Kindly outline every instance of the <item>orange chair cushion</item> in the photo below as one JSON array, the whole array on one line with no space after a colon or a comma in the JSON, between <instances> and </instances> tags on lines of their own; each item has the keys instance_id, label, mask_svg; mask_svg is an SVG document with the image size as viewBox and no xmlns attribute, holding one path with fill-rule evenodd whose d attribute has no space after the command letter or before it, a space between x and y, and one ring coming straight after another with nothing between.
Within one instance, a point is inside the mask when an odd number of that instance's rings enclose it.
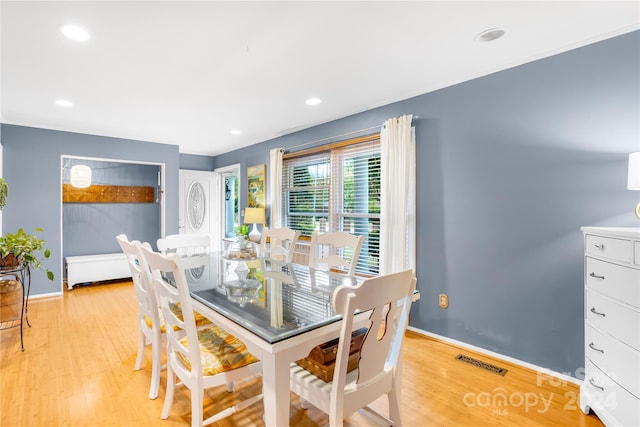
<instances>
[{"instance_id":1,"label":"orange chair cushion","mask_svg":"<svg viewBox=\"0 0 640 427\"><path fill-rule=\"evenodd\" d=\"M219 327L215 326L197 331L200 347L200 351L201 363L204 375L215 375L222 372L228 371L242 367L258 361L256 357L249 353L244 343L234 336L228 333ZM189 369L191 369L191 364L188 357L177 351L177 356L182 363ZM181 339L181 344L186 347L188 344L187 336Z\"/></svg>"}]
</instances>

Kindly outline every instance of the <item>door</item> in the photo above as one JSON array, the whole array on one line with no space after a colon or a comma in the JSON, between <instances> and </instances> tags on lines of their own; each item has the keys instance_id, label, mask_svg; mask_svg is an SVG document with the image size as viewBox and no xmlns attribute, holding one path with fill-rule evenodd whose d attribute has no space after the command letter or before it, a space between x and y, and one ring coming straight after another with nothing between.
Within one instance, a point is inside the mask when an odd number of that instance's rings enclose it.
<instances>
[{"instance_id":1,"label":"door","mask_svg":"<svg viewBox=\"0 0 640 427\"><path fill-rule=\"evenodd\" d=\"M187 233L208 234L213 238L213 228L215 213L216 173L205 171L179 170L179 177L180 184L179 191L179 233Z\"/></svg>"}]
</instances>

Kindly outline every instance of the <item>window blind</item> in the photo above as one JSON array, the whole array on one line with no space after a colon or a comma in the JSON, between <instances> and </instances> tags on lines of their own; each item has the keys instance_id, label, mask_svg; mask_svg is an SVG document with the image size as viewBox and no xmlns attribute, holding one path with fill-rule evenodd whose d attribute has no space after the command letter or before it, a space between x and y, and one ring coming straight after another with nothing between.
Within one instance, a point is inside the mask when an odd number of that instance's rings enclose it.
<instances>
[{"instance_id":1,"label":"window blind","mask_svg":"<svg viewBox=\"0 0 640 427\"><path fill-rule=\"evenodd\" d=\"M309 237L314 230L320 233L335 231L342 231L357 235L365 235L365 241L357 264L356 273L368 275L378 274L379 261L380 191L380 148L379 137L355 144L336 144L324 151L318 151L302 156L296 156L285 160L283 166L283 215L285 227L300 230L303 237ZM351 253L340 253L343 257L350 259Z\"/></svg>"}]
</instances>

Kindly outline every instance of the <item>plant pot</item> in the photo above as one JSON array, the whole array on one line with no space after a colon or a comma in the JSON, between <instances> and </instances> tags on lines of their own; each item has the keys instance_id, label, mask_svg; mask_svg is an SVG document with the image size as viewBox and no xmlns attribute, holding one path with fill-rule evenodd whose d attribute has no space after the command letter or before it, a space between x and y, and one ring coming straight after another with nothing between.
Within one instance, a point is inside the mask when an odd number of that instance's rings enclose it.
<instances>
[{"instance_id":1,"label":"plant pot","mask_svg":"<svg viewBox=\"0 0 640 427\"><path fill-rule=\"evenodd\" d=\"M0 267L3 268L11 268L20 266L23 262L23 255L22 253L17 256L12 252L0 259Z\"/></svg>"}]
</instances>

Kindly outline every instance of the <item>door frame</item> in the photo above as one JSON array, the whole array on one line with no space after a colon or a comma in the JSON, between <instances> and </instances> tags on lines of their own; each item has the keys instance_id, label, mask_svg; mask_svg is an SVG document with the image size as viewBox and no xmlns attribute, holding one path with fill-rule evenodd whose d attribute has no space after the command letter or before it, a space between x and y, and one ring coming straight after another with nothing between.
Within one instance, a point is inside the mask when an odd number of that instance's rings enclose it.
<instances>
[{"instance_id":1,"label":"door frame","mask_svg":"<svg viewBox=\"0 0 640 427\"><path fill-rule=\"evenodd\" d=\"M225 184L224 177L235 173L237 178L238 186L238 199L240 195L242 187L241 164L237 163L215 169L214 172L216 173L217 183L216 188L218 201L220 201L216 210L216 225L214 235L218 242L222 242L222 238L224 237L225 226L224 222L225 206L224 200L225 190L224 186ZM239 200L238 208L240 211L240 200ZM241 212L237 213L241 216Z\"/></svg>"},{"instance_id":2,"label":"door frame","mask_svg":"<svg viewBox=\"0 0 640 427\"><path fill-rule=\"evenodd\" d=\"M64 173L65 159L74 159L128 164L147 165L155 166L159 167L159 171L158 184L159 188L158 193L158 199L160 215L160 228L159 233L163 238L165 234L165 219L166 215L165 210L166 206L165 199L165 163L157 162L151 162L95 157L60 154L60 189L64 182ZM60 214L59 237L60 245L59 249L60 257L60 272L64 277L64 267L63 244L64 235L63 224L63 199L61 190L60 194L59 209ZM64 281L61 277L60 284L60 294L64 293Z\"/></svg>"}]
</instances>

